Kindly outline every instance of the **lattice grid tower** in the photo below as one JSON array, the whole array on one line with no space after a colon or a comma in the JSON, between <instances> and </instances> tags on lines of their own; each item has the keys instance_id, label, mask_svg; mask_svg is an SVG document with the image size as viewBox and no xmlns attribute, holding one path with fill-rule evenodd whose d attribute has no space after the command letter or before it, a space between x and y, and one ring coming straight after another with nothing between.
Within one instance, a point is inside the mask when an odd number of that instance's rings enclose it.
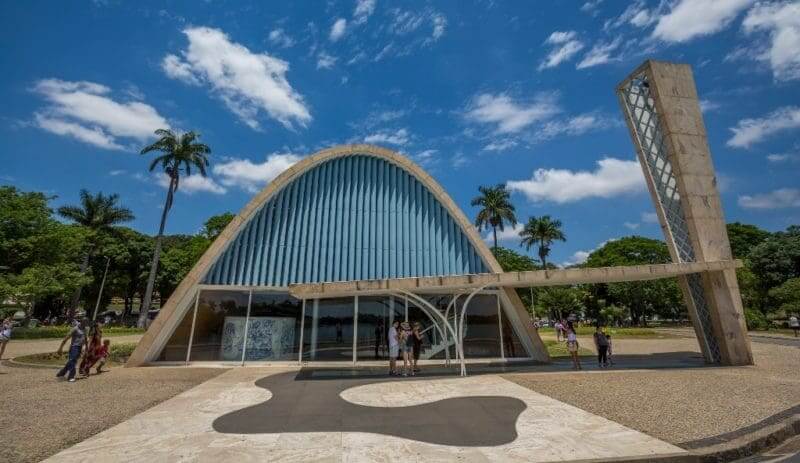
<instances>
[{"instance_id":1,"label":"lattice grid tower","mask_svg":"<svg viewBox=\"0 0 800 463\"><path fill-rule=\"evenodd\" d=\"M645 74L641 73L628 81L621 89L621 98L626 113L634 129L642 157L643 164L652 179L662 212L668 226L667 241L672 245L675 254L680 262L695 262L695 255L691 241L674 170L670 161L669 149L664 136L653 96L650 91L650 85ZM700 275L693 274L687 277L690 299L694 306L703 335L703 339L712 362L719 363L721 357L718 345L714 336L709 306L705 297Z\"/></svg>"}]
</instances>

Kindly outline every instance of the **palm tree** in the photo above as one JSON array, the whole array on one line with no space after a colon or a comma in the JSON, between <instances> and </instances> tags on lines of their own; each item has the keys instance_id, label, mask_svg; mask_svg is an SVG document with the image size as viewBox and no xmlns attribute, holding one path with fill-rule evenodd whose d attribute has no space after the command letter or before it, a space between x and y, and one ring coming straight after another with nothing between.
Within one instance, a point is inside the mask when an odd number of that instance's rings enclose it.
<instances>
[{"instance_id":1,"label":"palm tree","mask_svg":"<svg viewBox=\"0 0 800 463\"><path fill-rule=\"evenodd\" d=\"M479 229L486 228L491 228L493 232L493 236L494 244L493 251L496 255L497 247L497 229L504 230L504 225L506 222L513 226L517 224L514 207L510 201L510 195L503 184L499 184L494 187L479 186L480 196L475 197L471 202L471 206L480 206L481 208L476 217L475 224Z\"/></svg>"},{"instance_id":2,"label":"palm tree","mask_svg":"<svg viewBox=\"0 0 800 463\"><path fill-rule=\"evenodd\" d=\"M111 232L114 225L135 219L133 213L127 208L116 205L119 197L116 193L107 196L100 192L95 195L91 194L83 188L80 192L80 206L60 206L57 211L59 215L87 229L89 233L86 250L79 270L82 275L86 273L90 259L97 249L98 239L102 234ZM73 293L72 299L69 308L69 318L74 317L83 288L79 286Z\"/></svg>"},{"instance_id":3,"label":"palm tree","mask_svg":"<svg viewBox=\"0 0 800 463\"><path fill-rule=\"evenodd\" d=\"M206 156L212 152L207 145L197 142L200 134L191 131L178 135L171 130L159 129L154 132L160 138L152 144L147 146L140 151L142 155L154 151L158 151L162 153L151 162L148 170L152 172L159 164L170 180L165 203L162 212L159 230L155 243L149 276L139 315L138 326L144 328L150 306L159 260L164 229L168 213L173 203L174 193L178 190L181 173L190 176L193 167L197 169L202 176L206 177L206 168L210 164Z\"/></svg>"},{"instance_id":4,"label":"palm tree","mask_svg":"<svg viewBox=\"0 0 800 463\"><path fill-rule=\"evenodd\" d=\"M548 269L546 259L549 254L553 241L566 241L566 238L561 229L563 223L559 220L554 220L548 215L537 217L530 217L523 229L519 234L522 238L521 243L528 251L532 245L538 245L538 254L544 269Z\"/></svg>"}]
</instances>

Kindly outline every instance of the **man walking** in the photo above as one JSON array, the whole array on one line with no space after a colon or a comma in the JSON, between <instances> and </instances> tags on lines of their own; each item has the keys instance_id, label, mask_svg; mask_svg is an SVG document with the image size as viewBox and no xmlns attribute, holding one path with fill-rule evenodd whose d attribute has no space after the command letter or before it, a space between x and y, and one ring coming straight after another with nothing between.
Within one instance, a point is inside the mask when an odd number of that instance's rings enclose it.
<instances>
[{"instance_id":1,"label":"man walking","mask_svg":"<svg viewBox=\"0 0 800 463\"><path fill-rule=\"evenodd\" d=\"M69 382L75 382L76 367L86 340L86 320L79 320L73 327L63 340L57 351L58 355L62 355L64 344L71 339L70 347L68 355L68 359L64 367L60 370L56 376L58 378L63 378L66 373Z\"/></svg>"}]
</instances>

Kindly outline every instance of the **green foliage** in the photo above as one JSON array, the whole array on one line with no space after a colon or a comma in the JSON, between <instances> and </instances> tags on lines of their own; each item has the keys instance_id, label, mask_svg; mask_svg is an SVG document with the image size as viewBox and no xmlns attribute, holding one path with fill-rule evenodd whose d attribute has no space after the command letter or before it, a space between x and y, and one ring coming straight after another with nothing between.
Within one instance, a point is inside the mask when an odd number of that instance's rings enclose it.
<instances>
[{"instance_id":1,"label":"green foliage","mask_svg":"<svg viewBox=\"0 0 800 463\"><path fill-rule=\"evenodd\" d=\"M228 212L210 217L204 224L201 234L206 238L211 241L215 240L224 229L233 219L235 215L229 212Z\"/></svg>"},{"instance_id":2,"label":"green foliage","mask_svg":"<svg viewBox=\"0 0 800 463\"><path fill-rule=\"evenodd\" d=\"M521 245L529 250L531 246L538 245L538 254L544 268L547 268L547 259L554 241L566 241L565 235L561 229L562 225L561 220L554 220L548 215L537 217L530 217L520 233L521 241Z\"/></svg>"},{"instance_id":3,"label":"green foliage","mask_svg":"<svg viewBox=\"0 0 800 463\"><path fill-rule=\"evenodd\" d=\"M777 307L786 314L800 314L800 277L787 280L779 286L770 290L769 292L769 296L774 302Z\"/></svg>"},{"instance_id":4,"label":"green foliage","mask_svg":"<svg viewBox=\"0 0 800 463\"><path fill-rule=\"evenodd\" d=\"M608 303L627 308L633 323L637 325L656 314L666 318L677 318L682 316L684 309L680 291L674 278L648 281L615 283L594 285L592 292L595 297L606 299ZM667 263L672 261L665 243L661 241L637 236L631 236L608 242L599 249L591 253L586 262L587 267L601 267Z\"/></svg>"},{"instance_id":5,"label":"green foliage","mask_svg":"<svg viewBox=\"0 0 800 463\"><path fill-rule=\"evenodd\" d=\"M160 266L158 274L158 284L159 292L162 296L162 301L173 291L195 264L210 245L211 241L203 235L196 235L175 243L165 249L160 260Z\"/></svg>"},{"instance_id":6,"label":"green foliage","mask_svg":"<svg viewBox=\"0 0 800 463\"><path fill-rule=\"evenodd\" d=\"M627 311L622 307L617 306L612 304L612 305L607 306L600 309L599 313L602 324L611 324L619 322L622 322L627 314Z\"/></svg>"},{"instance_id":7,"label":"green foliage","mask_svg":"<svg viewBox=\"0 0 800 463\"><path fill-rule=\"evenodd\" d=\"M475 225L480 229L492 229L494 245L494 250L498 247L496 234L498 227L502 232L504 229L504 224L516 225L517 221L515 214L515 209L513 205L510 201L510 194L502 183L494 187L479 186L480 195L476 197L471 201L471 205L481 207L475 219Z\"/></svg>"},{"instance_id":8,"label":"green foliage","mask_svg":"<svg viewBox=\"0 0 800 463\"><path fill-rule=\"evenodd\" d=\"M777 310L778 306L769 303L768 296L769 290L779 286L789 279L800 277L800 227L789 227L786 232L777 232L750 250L748 261L749 266L756 278L757 306L764 314Z\"/></svg>"},{"instance_id":9,"label":"green foliage","mask_svg":"<svg viewBox=\"0 0 800 463\"><path fill-rule=\"evenodd\" d=\"M745 259L753 248L761 243L771 235L768 231L762 229L754 225L744 224L738 222L727 224L727 231L732 251L734 258Z\"/></svg>"},{"instance_id":10,"label":"green foliage","mask_svg":"<svg viewBox=\"0 0 800 463\"><path fill-rule=\"evenodd\" d=\"M34 328L24 328L22 327L14 329L12 335L14 339L39 339L62 338L69 334L70 327L66 325L59 325L57 326L41 326ZM103 328L103 335L107 337L112 336L117 336L139 334L143 334L146 330L138 328L109 326Z\"/></svg>"},{"instance_id":11,"label":"green foliage","mask_svg":"<svg viewBox=\"0 0 800 463\"><path fill-rule=\"evenodd\" d=\"M547 315L552 319L557 319L564 318L571 313L579 313L583 311L584 307L582 301L580 290L570 287L558 286L560 287L550 287L540 292L537 298L537 307L540 311L540 315Z\"/></svg>"},{"instance_id":12,"label":"green foliage","mask_svg":"<svg viewBox=\"0 0 800 463\"><path fill-rule=\"evenodd\" d=\"M537 264L535 260L528 256L516 252L510 249L503 247L498 247L495 252L495 256L500 265L505 272L509 272L532 271L540 268Z\"/></svg>"},{"instance_id":13,"label":"green foliage","mask_svg":"<svg viewBox=\"0 0 800 463\"><path fill-rule=\"evenodd\" d=\"M13 360L24 363L50 366L57 365L63 365L67 359L67 351L60 354L54 353L45 353L29 355L17 357ZM120 365L125 363L132 353L136 346L136 343L123 343L115 344L112 340L109 356L109 360L112 365Z\"/></svg>"},{"instance_id":14,"label":"green foliage","mask_svg":"<svg viewBox=\"0 0 800 463\"><path fill-rule=\"evenodd\" d=\"M651 328L633 327L615 327L607 326L604 331L616 338L668 338L673 336ZM584 325L575 327L577 336L590 336L595 332L596 328L594 325ZM542 334L548 334L555 337L555 332L554 328L540 328L538 331Z\"/></svg>"},{"instance_id":15,"label":"green foliage","mask_svg":"<svg viewBox=\"0 0 800 463\"><path fill-rule=\"evenodd\" d=\"M18 302L22 303L27 317L30 317L36 303L48 296L61 296L69 293L87 283L91 279L83 275L75 264L62 264L50 265L36 264L23 270L21 274L11 276L4 279L8 294Z\"/></svg>"},{"instance_id":16,"label":"green foliage","mask_svg":"<svg viewBox=\"0 0 800 463\"><path fill-rule=\"evenodd\" d=\"M757 310L749 309L745 309L745 319L748 330L764 330L768 329L769 325L768 321L763 313Z\"/></svg>"}]
</instances>

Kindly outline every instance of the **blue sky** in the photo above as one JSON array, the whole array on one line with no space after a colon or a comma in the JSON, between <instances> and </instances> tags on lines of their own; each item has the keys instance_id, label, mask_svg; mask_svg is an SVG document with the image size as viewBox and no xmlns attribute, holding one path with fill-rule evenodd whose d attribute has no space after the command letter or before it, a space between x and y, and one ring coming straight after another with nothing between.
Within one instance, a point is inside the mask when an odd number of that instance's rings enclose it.
<instances>
[{"instance_id":1,"label":"blue sky","mask_svg":"<svg viewBox=\"0 0 800 463\"><path fill-rule=\"evenodd\" d=\"M736 0L494 2L490 1L419 2L357 1L301 2L105 2L1 2L0 17L0 183L57 195L54 204L75 203L80 189L118 193L136 215L133 228L155 233L165 190L162 180L146 171L148 162L137 154L158 127L199 131L213 150L210 176L185 179L167 224L168 233L194 233L210 214L239 210L257 190L298 159L335 144L365 141L402 151L428 170L471 218L475 211L468 205L479 185L508 183L520 219L547 213L563 221L568 242L553 247L554 262L577 262L604 241L631 234L661 237L613 88L646 58L690 63L694 69L728 221L744 221L775 231L800 222L800 2ZM516 248L512 231L504 244Z\"/></svg>"}]
</instances>

